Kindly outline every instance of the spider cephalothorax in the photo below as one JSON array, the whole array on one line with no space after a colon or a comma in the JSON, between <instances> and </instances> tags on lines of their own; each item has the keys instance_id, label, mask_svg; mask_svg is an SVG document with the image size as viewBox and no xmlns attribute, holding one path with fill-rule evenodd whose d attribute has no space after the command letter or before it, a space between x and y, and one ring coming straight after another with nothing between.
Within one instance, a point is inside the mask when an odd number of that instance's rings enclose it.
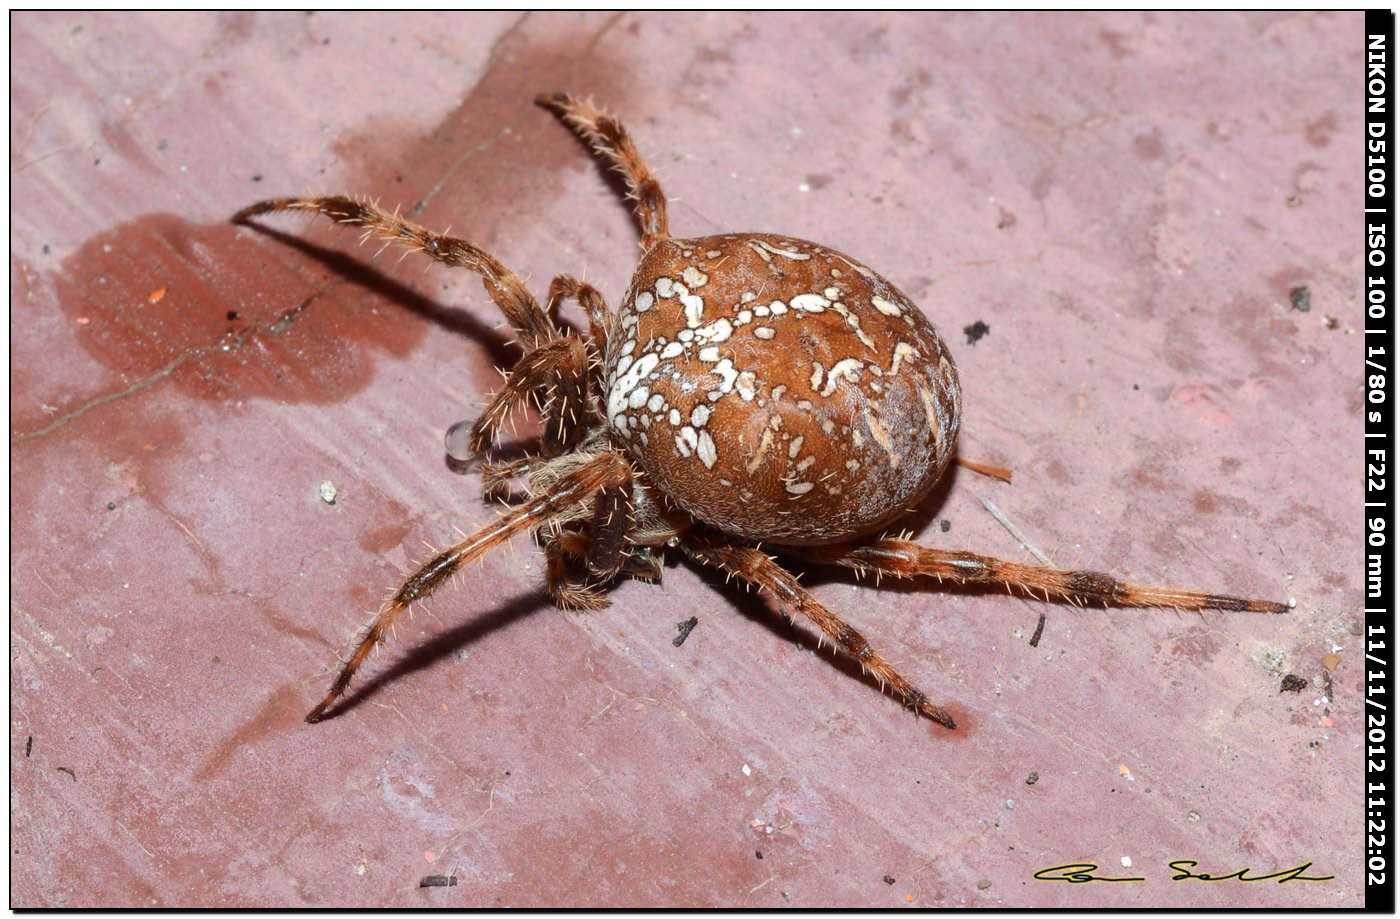
<instances>
[{"instance_id":1,"label":"spider cephalothorax","mask_svg":"<svg viewBox=\"0 0 1400 919\"><path fill-rule=\"evenodd\" d=\"M514 273L471 243L423 229L364 201L338 196L272 199L244 208L234 220L283 209L308 209L449 264L474 270L511 325L524 353L465 439L448 436L450 454L487 457L481 473L489 491L523 481L528 497L496 521L430 560L390 597L307 722L321 720L399 616L467 562L523 531L533 531L546 552L549 593L562 608L599 608L607 603L602 591L620 575L659 580L664 546L769 592L789 616L801 613L907 706L951 729L954 720L886 662L855 629L815 600L759 543L791 552L811 562L900 577L924 576L1019 587L1031 594L1114 605L1285 612L1283 604L1124 583L1106 574L1032 566L875 535L924 499L954 456L962 400L953 359L925 315L887 280L854 258L801 239L754 232L677 240L669 235L665 198L622 124L588 102L560 93L540 98L625 177L642 231L642 260L618 309L611 311L597 290L566 275L553 280L543 308ZM538 454L512 462L489 461L496 432L515 406L536 404L543 421ZM565 299L576 299L589 319L586 336L559 328L550 316Z\"/></svg>"}]
</instances>

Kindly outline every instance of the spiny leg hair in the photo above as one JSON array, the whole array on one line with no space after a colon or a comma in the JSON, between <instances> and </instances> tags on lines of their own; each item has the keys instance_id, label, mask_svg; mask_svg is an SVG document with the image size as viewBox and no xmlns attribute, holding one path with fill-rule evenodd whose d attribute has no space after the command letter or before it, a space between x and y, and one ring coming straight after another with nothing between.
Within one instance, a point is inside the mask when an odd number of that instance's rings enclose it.
<instances>
[{"instance_id":1,"label":"spiny leg hair","mask_svg":"<svg viewBox=\"0 0 1400 919\"><path fill-rule=\"evenodd\" d=\"M621 454L609 452L598 456L559 479L549 491L514 509L469 537L435 556L408 579L382 608L341 670L324 699L305 717L308 723L318 722L347 689L353 677L375 647L383 643L396 620L414 601L423 600L464 564L477 558L521 532L541 527L557 516L583 502L598 491L631 479L630 465Z\"/></svg>"},{"instance_id":2,"label":"spiny leg hair","mask_svg":"<svg viewBox=\"0 0 1400 919\"><path fill-rule=\"evenodd\" d=\"M799 585L796 578L757 548L713 542L699 536L687 536L680 541L681 549L696 561L719 569L767 592L779 601L790 619L792 609L809 618L824 635L861 665L862 669L876 678L882 688L887 685L906 706L949 729L956 729L956 723L946 711L930 702L926 695L912 685L872 648L862 634L821 604Z\"/></svg>"},{"instance_id":3,"label":"spiny leg hair","mask_svg":"<svg viewBox=\"0 0 1400 919\"><path fill-rule=\"evenodd\" d=\"M1005 584L1008 588L1021 588L1034 597L1048 600L1055 597L1075 603L1096 602L1119 607L1170 607L1186 610L1212 609L1269 613L1287 613L1289 605L1180 589L1130 584L1103 573L1028 565L971 553L930 548L904 539L880 539L864 546L804 550L801 556L818 562L851 568L858 572L884 574L904 578L920 576L947 577L960 582Z\"/></svg>"},{"instance_id":4,"label":"spiny leg hair","mask_svg":"<svg viewBox=\"0 0 1400 919\"><path fill-rule=\"evenodd\" d=\"M580 135L598 155L609 161L623 176L628 188L628 197L635 201L635 212L642 231L641 249L648 250L656 243L669 237L666 201L658 182L620 121L598 108L589 100L577 98L566 93L537 95L536 103L556 113L566 124Z\"/></svg>"}]
</instances>

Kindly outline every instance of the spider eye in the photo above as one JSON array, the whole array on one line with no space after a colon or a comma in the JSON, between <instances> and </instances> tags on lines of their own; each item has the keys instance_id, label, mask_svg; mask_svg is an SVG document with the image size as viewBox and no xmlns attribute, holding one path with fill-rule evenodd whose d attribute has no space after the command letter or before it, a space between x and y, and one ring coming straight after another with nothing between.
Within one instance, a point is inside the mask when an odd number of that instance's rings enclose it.
<instances>
[{"instance_id":1,"label":"spider eye","mask_svg":"<svg viewBox=\"0 0 1400 919\"><path fill-rule=\"evenodd\" d=\"M471 449L470 445L473 422L466 420L462 420L449 427L445 434L445 450L450 458L459 462L466 462L472 459L474 455Z\"/></svg>"}]
</instances>

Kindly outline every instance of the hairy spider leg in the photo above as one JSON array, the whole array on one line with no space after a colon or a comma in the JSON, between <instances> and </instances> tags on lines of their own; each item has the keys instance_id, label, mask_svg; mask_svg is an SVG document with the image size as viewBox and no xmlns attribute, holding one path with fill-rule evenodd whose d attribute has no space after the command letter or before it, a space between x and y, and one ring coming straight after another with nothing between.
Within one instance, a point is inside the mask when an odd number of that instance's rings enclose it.
<instances>
[{"instance_id":1,"label":"hairy spider leg","mask_svg":"<svg viewBox=\"0 0 1400 919\"><path fill-rule=\"evenodd\" d=\"M589 534L575 530L561 530L557 532L541 531L543 546L548 564L547 586L551 597L559 608L567 610L599 610L611 604L603 590L604 582L577 581L569 576L567 564L570 559L585 562L590 553L591 540ZM648 547L628 545L621 550L619 568L610 577L622 575L652 583L660 583L662 572L661 558Z\"/></svg>"},{"instance_id":2,"label":"hairy spider leg","mask_svg":"<svg viewBox=\"0 0 1400 919\"><path fill-rule=\"evenodd\" d=\"M582 137L596 153L611 163L623 176L628 188L628 197L635 201L635 212L642 231L641 246L644 252L669 236L666 201L659 184L621 122L587 100L564 93L537 95L536 103L554 112Z\"/></svg>"},{"instance_id":3,"label":"hairy spider leg","mask_svg":"<svg viewBox=\"0 0 1400 919\"><path fill-rule=\"evenodd\" d=\"M956 723L946 711L930 702L927 696L912 685L872 648L862 634L817 601L799 585L795 577L757 548L713 542L697 536L681 539L680 547L689 556L699 562L722 570L769 593L787 610L795 610L808 618L830 639L861 665L862 669L876 678L882 688L887 685L906 706L949 729L956 729Z\"/></svg>"},{"instance_id":4,"label":"hairy spider leg","mask_svg":"<svg viewBox=\"0 0 1400 919\"><path fill-rule=\"evenodd\" d=\"M342 196L276 198L259 202L242 209L232 218L234 223L246 223L251 217L275 211L290 210L310 210L326 216L335 222L365 228L367 237L371 235L391 244L399 244L450 266L467 268L481 275L483 286L514 329L517 339L526 351L561 334L518 276L485 251L462 239L435 233L383 210L370 202Z\"/></svg>"},{"instance_id":5,"label":"hairy spider leg","mask_svg":"<svg viewBox=\"0 0 1400 919\"><path fill-rule=\"evenodd\" d=\"M1013 472L1010 468L968 460L960 455L954 457L957 463L975 473L991 478L995 478L1007 483L1012 483Z\"/></svg>"},{"instance_id":6,"label":"hairy spider leg","mask_svg":"<svg viewBox=\"0 0 1400 919\"><path fill-rule=\"evenodd\" d=\"M630 536L636 528L636 509L634 504L632 481L600 490L595 501L586 564L589 575L603 582L613 580L623 565Z\"/></svg>"},{"instance_id":7,"label":"hairy spider leg","mask_svg":"<svg viewBox=\"0 0 1400 919\"><path fill-rule=\"evenodd\" d=\"M570 574L569 565L570 558L581 558L587 554L587 535L576 531L562 531L546 536L542 542L546 558L546 581L548 594L558 608L570 611L586 610L595 611L608 607L611 602L600 585L591 584Z\"/></svg>"},{"instance_id":8,"label":"hairy spider leg","mask_svg":"<svg viewBox=\"0 0 1400 919\"><path fill-rule=\"evenodd\" d=\"M604 349L612 331L612 324L616 317L608 308L604 299L596 288L569 275L560 275L551 280L546 309L552 316L561 302L571 298L577 300L587 316L589 321L592 344L596 350ZM594 359L600 361L595 352Z\"/></svg>"},{"instance_id":9,"label":"hairy spider leg","mask_svg":"<svg viewBox=\"0 0 1400 919\"><path fill-rule=\"evenodd\" d=\"M586 500L600 490L631 478L629 462L620 453L608 452L598 456L559 479L549 491L511 511L469 537L435 556L407 580L383 607L367 630L324 698L306 717L308 724L323 720L328 709L343 695L354 675L374 648L385 641L389 630L402 613L415 601L424 599L464 564L477 558L521 532L545 525L555 517Z\"/></svg>"},{"instance_id":10,"label":"hairy spider leg","mask_svg":"<svg viewBox=\"0 0 1400 919\"><path fill-rule=\"evenodd\" d=\"M1285 604L1180 589L1129 584L1103 573L1081 570L1070 570L1028 565L962 551L938 550L900 539L880 539L863 546L802 549L801 556L818 562L847 567L857 571L884 574L900 577L931 576L975 583L998 583L1023 589L1033 597L1049 600L1053 597L1080 603L1087 601L1122 607L1170 607L1187 610L1213 609L1267 613L1286 613L1291 608Z\"/></svg>"},{"instance_id":11,"label":"hairy spider leg","mask_svg":"<svg viewBox=\"0 0 1400 919\"><path fill-rule=\"evenodd\" d=\"M576 336L569 335L544 342L521 357L507 374L504 386L498 390L472 428L469 443L470 451L479 454L489 449L512 410L533 397L544 421L543 440L547 453L556 455L564 449L576 445L587 431L589 416L588 390L589 356L584 342Z\"/></svg>"}]
</instances>

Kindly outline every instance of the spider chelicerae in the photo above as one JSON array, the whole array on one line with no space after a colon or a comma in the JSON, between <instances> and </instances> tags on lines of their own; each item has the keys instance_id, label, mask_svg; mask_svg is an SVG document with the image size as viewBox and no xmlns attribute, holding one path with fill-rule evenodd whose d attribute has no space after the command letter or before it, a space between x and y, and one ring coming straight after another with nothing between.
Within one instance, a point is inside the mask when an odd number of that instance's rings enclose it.
<instances>
[{"instance_id":1,"label":"spider chelicerae","mask_svg":"<svg viewBox=\"0 0 1400 919\"><path fill-rule=\"evenodd\" d=\"M762 232L673 239L661 188L621 123L585 99L556 94L538 97L624 178L641 230L642 259L618 308L612 309L596 289L566 274L552 280L543 307L516 274L467 240L434 233L365 201L342 196L276 198L245 207L233 220L281 210L310 210L451 266L474 270L510 325L522 354L466 436L449 433L449 452L477 458L488 492L523 483L526 493L512 510L424 564L385 602L307 722L322 721L399 617L463 566L522 532L533 531L546 556L548 592L565 609L601 609L607 587L622 575L659 582L666 547L770 594L789 619L801 615L907 706L950 730L955 720L891 666L856 629L816 600L767 549L813 564L842 566L860 573L1004 585L1050 601L1281 613L1289 605L1122 582L1108 574L1033 566L881 535L924 500L955 455L962 400L956 369L943 341L919 308L874 270L835 250L796 238ZM534 404L543 422L536 452L511 462L492 454L498 432L514 408ZM574 332L552 318L567 300L577 301L587 318L587 333Z\"/></svg>"}]
</instances>

